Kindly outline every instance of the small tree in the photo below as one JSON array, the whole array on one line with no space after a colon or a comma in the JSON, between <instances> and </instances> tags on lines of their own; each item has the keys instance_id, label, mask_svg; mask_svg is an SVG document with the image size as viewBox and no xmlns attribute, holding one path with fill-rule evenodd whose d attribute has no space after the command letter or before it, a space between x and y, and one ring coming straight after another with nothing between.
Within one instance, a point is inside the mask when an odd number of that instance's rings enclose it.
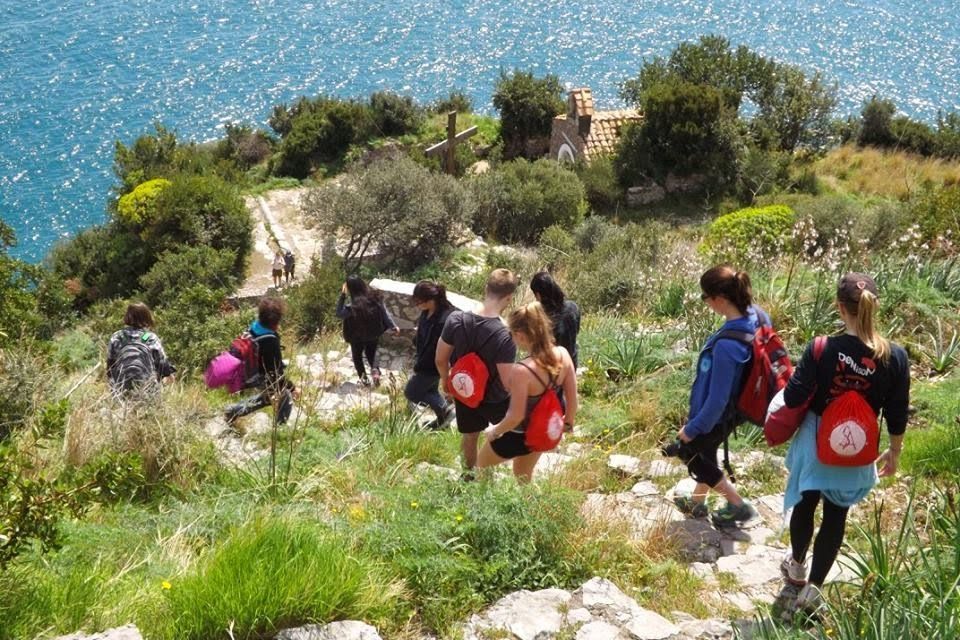
<instances>
[{"instance_id":1,"label":"small tree","mask_svg":"<svg viewBox=\"0 0 960 640\"><path fill-rule=\"evenodd\" d=\"M374 92L370 98L370 108L379 134L387 136L397 136L417 131L424 119L423 110L408 96L401 96L388 91Z\"/></svg>"},{"instance_id":2,"label":"small tree","mask_svg":"<svg viewBox=\"0 0 960 640\"><path fill-rule=\"evenodd\" d=\"M406 157L377 161L366 168L353 168L340 183L329 182L309 192L304 199L304 213L315 221L323 232L344 238L343 260L346 272L356 271L372 251L377 251L387 265L403 269L411 269L430 261L455 242L472 220L474 207L468 192L452 177L433 173Z\"/></svg>"},{"instance_id":3,"label":"small tree","mask_svg":"<svg viewBox=\"0 0 960 640\"><path fill-rule=\"evenodd\" d=\"M574 172L551 160L542 159L533 163L519 159L501 165L498 169L479 176L471 182L471 187L478 204L476 227L480 233L503 242L535 243L544 229L557 224L571 229L581 220L587 208L583 184Z\"/></svg>"},{"instance_id":4,"label":"small tree","mask_svg":"<svg viewBox=\"0 0 960 640\"><path fill-rule=\"evenodd\" d=\"M505 155L509 158L525 155L527 143L532 139L550 136L553 118L564 111L562 96L563 89L557 77L551 74L539 79L535 78L532 73L516 70L510 75L502 72L496 84L493 99L494 107L499 111L501 120L501 135L505 148Z\"/></svg>"},{"instance_id":5,"label":"small tree","mask_svg":"<svg viewBox=\"0 0 960 640\"><path fill-rule=\"evenodd\" d=\"M892 101L874 96L864 104L861 113L861 126L858 144L862 146L869 146L888 147L895 143L891 127L896 108Z\"/></svg>"}]
</instances>

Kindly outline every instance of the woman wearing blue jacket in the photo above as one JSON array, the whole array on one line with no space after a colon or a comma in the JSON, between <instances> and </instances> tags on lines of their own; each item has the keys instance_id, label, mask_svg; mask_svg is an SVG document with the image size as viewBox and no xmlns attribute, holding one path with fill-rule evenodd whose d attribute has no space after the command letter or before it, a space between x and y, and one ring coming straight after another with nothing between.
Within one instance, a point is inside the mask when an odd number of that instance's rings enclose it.
<instances>
[{"instance_id":1,"label":"woman wearing blue jacket","mask_svg":"<svg viewBox=\"0 0 960 640\"><path fill-rule=\"evenodd\" d=\"M723 332L754 333L762 322L770 323L765 313L752 305L752 291L748 274L724 265L711 268L700 277L701 298L711 310L726 319L720 330L709 337L699 356L696 377L691 390L688 421L678 432L677 437L683 444L680 455L697 485L691 497L678 497L675 502L683 512L694 517L705 517L708 512L706 498L710 488L727 498L727 505L713 513L714 524L721 526L744 522L757 516L755 509L741 497L719 465L717 457L719 447L736 424L735 403L743 376L751 358L751 346L740 340L723 336Z\"/></svg>"}]
</instances>

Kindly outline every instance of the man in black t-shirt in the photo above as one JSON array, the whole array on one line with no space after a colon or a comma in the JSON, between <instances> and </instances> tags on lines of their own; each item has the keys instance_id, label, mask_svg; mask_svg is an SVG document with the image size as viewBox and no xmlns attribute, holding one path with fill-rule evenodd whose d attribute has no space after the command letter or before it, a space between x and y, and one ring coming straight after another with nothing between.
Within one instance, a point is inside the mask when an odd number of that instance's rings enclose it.
<instances>
[{"instance_id":1,"label":"man in black t-shirt","mask_svg":"<svg viewBox=\"0 0 960 640\"><path fill-rule=\"evenodd\" d=\"M510 303L518 282L516 276L507 269L496 269L488 276L483 304L477 312L454 312L446 319L436 351L436 363L440 378L440 390L446 390L451 366L466 353L476 352L485 365L489 375L483 400L477 408L471 408L455 400L457 426L462 436L461 444L467 471L474 469L477 460L479 435L489 424L502 421L509 404L507 389L509 375L516 357L516 348L500 315Z\"/></svg>"}]
</instances>

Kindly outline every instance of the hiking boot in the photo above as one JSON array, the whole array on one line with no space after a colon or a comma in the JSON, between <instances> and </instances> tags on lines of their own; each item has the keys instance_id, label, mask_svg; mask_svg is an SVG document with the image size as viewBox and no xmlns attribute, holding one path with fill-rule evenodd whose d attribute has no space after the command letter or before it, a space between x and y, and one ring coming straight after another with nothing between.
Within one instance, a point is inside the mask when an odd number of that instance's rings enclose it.
<instances>
[{"instance_id":1,"label":"hiking boot","mask_svg":"<svg viewBox=\"0 0 960 640\"><path fill-rule=\"evenodd\" d=\"M699 501L687 496L677 496L673 500L678 509L685 515L696 519L708 517L709 509L707 505L704 501Z\"/></svg>"},{"instance_id":2,"label":"hiking boot","mask_svg":"<svg viewBox=\"0 0 960 640\"><path fill-rule=\"evenodd\" d=\"M476 474L474 470L470 469L468 470L464 470L461 474L459 479L463 482L472 482L476 480Z\"/></svg>"},{"instance_id":3,"label":"hiking boot","mask_svg":"<svg viewBox=\"0 0 960 640\"><path fill-rule=\"evenodd\" d=\"M721 509L713 513L712 519L714 525L719 527L730 526L745 522L757 517L758 513L750 503L745 500L739 505L734 505L729 502Z\"/></svg>"},{"instance_id":4,"label":"hiking boot","mask_svg":"<svg viewBox=\"0 0 960 640\"><path fill-rule=\"evenodd\" d=\"M362 387L369 387L371 386L371 382L369 378L368 378L366 374L365 374L359 377L359 385Z\"/></svg>"},{"instance_id":5,"label":"hiking boot","mask_svg":"<svg viewBox=\"0 0 960 640\"><path fill-rule=\"evenodd\" d=\"M456 414L454 405L452 403L447 405L442 417L439 421L439 428L446 428L454 419Z\"/></svg>"},{"instance_id":6,"label":"hiking boot","mask_svg":"<svg viewBox=\"0 0 960 640\"><path fill-rule=\"evenodd\" d=\"M807 567L805 562L799 562L794 559L791 549L787 549L782 560L780 567L782 575L787 582L801 587L806 585Z\"/></svg>"},{"instance_id":7,"label":"hiking boot","mask_svg":"<svg viewBox=\"0 0 960 640\"><path fill-rule=\"evenodd\" d=\"M378 369L372 372L372 377L373 385L376 389L380 386L381 380L381 373Z\"/></svg>"},{"instance_id":8,"label":"hiking boot","mask_svg":"<svg viewBox=\"0 0 960 640\"><path fill-rule=\"evenodd\" d=\"M820 588L812 583L807 583L800 591L797 597L796 604L798 611L810 614L814 613L823 605L823 596Z\"/></svg>"}]
</instances>

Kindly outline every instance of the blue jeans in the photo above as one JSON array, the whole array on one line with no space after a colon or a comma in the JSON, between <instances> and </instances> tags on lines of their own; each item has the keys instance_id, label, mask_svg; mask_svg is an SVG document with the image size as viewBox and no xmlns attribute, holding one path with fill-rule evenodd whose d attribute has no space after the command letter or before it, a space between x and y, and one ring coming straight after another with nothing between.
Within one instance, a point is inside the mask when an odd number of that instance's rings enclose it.
<instances>
[{"instance_id":1,"label":"blue jeans","mask_svg":"<svg viewBox=\"0 0 960 640\"><path fill-rule=\"evenodd\" d=\"M240 417L247 415L272 404L272 393L268 390L264 390L228 407L225 411L228 423ZM276 424L285 424L292 412L292 397L288 389L282 389L279 393L279 400L276 412Z\"/></svg>"},{"instance_id":2,"label":"blue jeans","mask_svg":"<svg viewBox=\"0 0 960 640\"><path fill-rule=\"evenodd\" d=\"M415 373L409 378L404 391L405 397L411 402L419 405L426 404L433 410L437 417L438 421L443 421L450 409L450 405L439 392L439 376L421 373Z\"/></svg>"}]
</instances>

